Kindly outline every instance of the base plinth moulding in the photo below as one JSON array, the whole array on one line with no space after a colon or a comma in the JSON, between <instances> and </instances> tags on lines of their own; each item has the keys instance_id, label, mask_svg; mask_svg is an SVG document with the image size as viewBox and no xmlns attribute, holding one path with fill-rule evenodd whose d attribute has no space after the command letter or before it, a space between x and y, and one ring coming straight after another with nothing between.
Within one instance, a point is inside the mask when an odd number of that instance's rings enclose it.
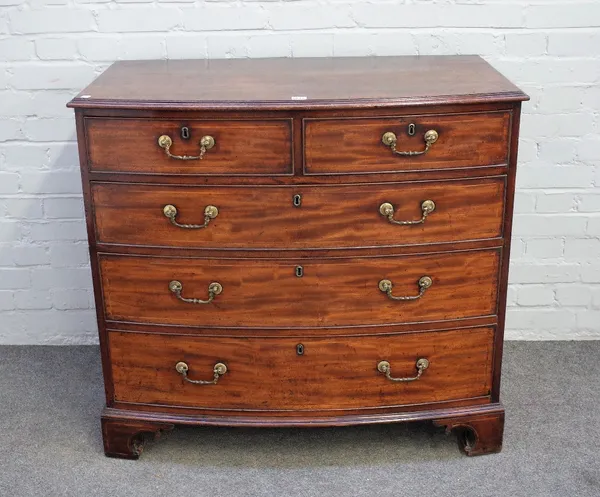
<instances>
[{"instance_id":1,"label":"base plinth moulding","mask_svg":"<svg viewBox=\"0 0 600 497\"><path fill-rule=\"evenodd\" d=\"M454 431L458 436L459 447L469 456L500 452L502 445L504 422L504 408L499 404L489 404L472 407L374 415L355 415L351 416L304 418L232 416L227 417L131 411L109 408L105 409L102 416L102 431L106 456L129 459L137 459L142 451L145 440L152 437L158 438L161 432L172 430L175 425L250 427L323 427L406 422L432 420L436 426L444 426L448 432Z\"/></svg>"}]
</instances>

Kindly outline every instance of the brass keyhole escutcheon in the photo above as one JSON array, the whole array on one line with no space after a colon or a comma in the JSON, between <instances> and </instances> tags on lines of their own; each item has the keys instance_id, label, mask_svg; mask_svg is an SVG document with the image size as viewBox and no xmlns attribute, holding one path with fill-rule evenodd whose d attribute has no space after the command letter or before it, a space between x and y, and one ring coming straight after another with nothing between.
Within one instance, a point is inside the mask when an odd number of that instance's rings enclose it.
<instances>
[{"instance_id":1,"label":"brass keyhole escutcheon","mask_svg":"<svg viewBox=\"0 0 600 497\"><path fill-rule=\"evenodd\" d=\"M408 126L408 128L407 132L409 136L414 136L416 132L416 126L414 123L410 123Z\"/></svg>"},{"instance_id":2,"label":"brass keyhole escutcheon","mask_svg":"<svg viewBox=\"0 0 600 497\"><path fill-rule=\"evenodd\" d=\"M293 196L293 206L296 207L300 207L302 202L302 195L298 194L297 194Z\"/></svg>"},{"instance_id":3,"label":"brass keyhole escutcheon","mask_svg":"<svg viewBox=\"0 0 600 497\"><path fill-rule=\"evenodd\" d=\"M189 140L191 135L189 128L187 126L183 126L181 129L181 138L185 140Z\"/></svg>"},{"instance_id":4,"label":"brass keyhole escutcheon","mask_svg":"<svg viewBox=\"0 0 600 497\"><path fill-rule=\"evenodd\" d=\"M300 277L299 278L303 277L304 273L303 266L299 266L301 265L295 267L295 273L296 277Z\"/></svg>"},{"instance_id":5,"label":"brass keyhole escutcheon","mask_svg":"<svg viewBox=\"0 0 600 497\"><path fill-rule=\"evenodd\" d=\"M298 356L302 356L304 353L304 345L300 343L296 345L296 352Z\"/></svg>"}]
</instances>

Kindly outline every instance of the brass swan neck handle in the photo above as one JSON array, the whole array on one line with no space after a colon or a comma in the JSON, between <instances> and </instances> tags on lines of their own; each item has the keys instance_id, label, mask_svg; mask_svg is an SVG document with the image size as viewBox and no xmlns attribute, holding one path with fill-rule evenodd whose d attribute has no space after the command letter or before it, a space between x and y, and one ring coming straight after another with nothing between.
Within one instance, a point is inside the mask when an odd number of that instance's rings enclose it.
<instances>
[{"instance_id":1,"label":"brass swan neck handle","mask_svg":"<svg viewBox=\"0 0 600 497\"><path fill-rule=\"evenodd\" d=\"M420 151L401 151L397 150L397 137L395 133L391 132L387 132L383 134L381 139L382 143L390 148L394 154L401 156L414 156L426 154L434 143L438 140L439 136L438 132L432 129L427 131L424 135L425 149Z\"/></svg>"},{"instance_id":2,"label":"brass swan neck handle","mask_svg":"<svg viewBox=\"0 0 600 497\"><path fill-rule=\"evenodd\" d=\"M394 206L390 203L386 202L381 204L379 208L379 211L381 215L387 218L390 223L400 225L414 225L423 224L429 215L435 210L436 206L434 200L426 200L421 203L421 207L422 215L420 219L416 220L402 221L394 219L395 210Z\"/></svg>"},{"instance_id":3,"label":"brass swan neck handle","mask_svg":"<svg viewBox=\"0 0 600 497\"><path fill-rule=\"evenodd\" d=\"M203 385L207 385L216 384L222 375L224 375L227 371L227 366L223 363L216 363L213 368L213 380L193 380L188 377L189 365L182 361L176 364L175 368L178 373L182 375L183 379L187 382L194 384Z\"/></svg>"},{"instance_id":4,"label":"brass swan neck handle","mask_svg":"<svg viewBox=\"0 0 600 497\"><path fill-rule=\"evenodd\" d=\"M204 224L185 224L177 222L176 218L178 211L176 207L172 204L168 204L163 207L163 215L168 218L171 224L177 227L184 229L199 229L206 228L212 219L214 219L218 216L219 212L218 207L211 205L206 206L204 210Z\"/></svg>"},{"instance_id":5,"label":"brass swan neck handle","mask_svg":"<svg viewBox=\"0 0 600 497\"><path fill-rule=\"evenodd\" d=\"M419 293L414 296L394 296L392 293L393 288L393 284L390 280L386 279L380 280L378 286L380 291L386 294L389 299L399 301L409 301L416 300L420 299L431 286L432 286L433 282L432 278L428 276L422 276L418 281Z\"/></svg>"},{"instance_id":6,"label":"brass swan neck handle","mask_svg":"<svg viewBox=\"0 0 600 497\"><path fill-rule=\"evenodd\" d=\"M196 156L180 155L171 154L170 149L173 144L172 138L168 135L161 135L158 139L158 145L164 150L166 155L170 158L180 160L202 160L204 157L207 151L215 146L215 140L212 136L208 135L202 137L199 143L200 147L200 154Z\"/></svg>"},{"instance_id":7,"label":"brass swan neck handle","mask_svg":"<svg viewBox=\"0 0 600 497\"><path fill-rule=\"evenodd\" d=\"M379 372L385 375L388 380L395 382L408 382L415 381L420 379L423 373L429 366L429 360L425 358L419 358L416 362L417 373L416 376L410 377L406 377L396 378L391 376L391 364L387 361L381 361L377 364L377 368Z\"/></svg>"},{"instance_id":8,"label":"brass swan neck handle","mask_svg":"<svg viewBox=\"0 0 600 497\"><path fill-rule=\"evenodd\" d=\"M208 293L209 295L207 300L203 300L194 298L186 298L182 296L183 286L181 282L177 280L174 280L169 283L169 290L180 300L187 303L196 304L208 304L212 302L216 296L222 293L223 289L222 285L217 282L210 283L208 287Z\"/></svg>"}]
</instances>

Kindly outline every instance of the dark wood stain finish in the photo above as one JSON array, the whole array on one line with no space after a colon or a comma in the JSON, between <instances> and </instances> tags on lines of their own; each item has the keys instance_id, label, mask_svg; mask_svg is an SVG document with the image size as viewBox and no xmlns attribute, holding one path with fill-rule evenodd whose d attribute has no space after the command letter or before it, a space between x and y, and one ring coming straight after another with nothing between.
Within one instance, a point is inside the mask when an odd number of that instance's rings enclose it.
<instances>
[{"instance_id":1,"label":"dark wood stain finish","mask_svg":"<svg viewBox=\"0 0 600 497\"><path fill-rule=\"evenodd\" d=\"M386 57L229 60L185 60L125 61L114 64L93 83L80 93L69 105L75 108L132 109L148 108L160 110L238 110L241 106L251 111L266 109L344 109L391 107L404 107L412 105L435 105L451 103L463 104L487 102L511 102L527 100L527 96L478 56L431 56L427 57Z\"/></svg>"},{"instance_id":2,"label":"dark wood stain finish","mask_svg":"<svg viewBox=\"0 0 600 497\"><path fill-rule=\"evenodd\" d=\"M106 455L137 459L145 436L182 424L238 426L325 426L429 420L459 433L460 446L469 456L499 451L502 443L504 410L499 401L502 348L520 111L525 95L477 56L195 61L119 61L68 104L76 110L77 132L107 403L101 419ZM420 150L426 129L437 129L440 138L424 156L396 157L381 141L381 134L392 130L398 137L398 150ZM437 208L422 225L394 226L377 212L382 201L394 204L397 220L418 220L422 200L434 199ZM166 203L177 205L180 223L202 223L204 206L217 205L220 214L201 231L173 227L161 212ZM161 134L171 135L173 155L197 155L200 136L213 135L217 144L200 160L181 161L167 157L156 141ZM215 386L186 384L173 367L178 360L189 362L191 379L210 379L214 362L224 361L230 369ZM434 284L419 301L392 301L376 287L380 278L394 281L394 295L416 295L419 276L431 275ZM219 280L225 289L210 305L179 302L166 286L174 278L184 283L183 297L207 298L208 283ZM390 360L393 376L413 375L418 357L428 357L432 363L417 382L393 383L376 370L378 360ZM302 195L301 207L294 207L292 197ZM406 134L409 123L415 123L415 136ZM180 136L184 126L190 130L190 140ZM294 274L298 264L305 269L301 278Z\"/></svg>"}]
</instances>

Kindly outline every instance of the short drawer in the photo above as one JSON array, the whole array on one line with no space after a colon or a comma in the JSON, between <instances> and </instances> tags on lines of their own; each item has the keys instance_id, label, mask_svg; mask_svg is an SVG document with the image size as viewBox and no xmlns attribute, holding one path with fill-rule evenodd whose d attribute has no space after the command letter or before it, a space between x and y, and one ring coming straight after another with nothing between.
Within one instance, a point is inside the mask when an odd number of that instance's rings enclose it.
<instances>
[{"instance_id":1,"label":"short drawer","mask_svg":"<svg viewBox=\"0 0 600 497\"><path fill-rule=\"evenodd\" d=\"M288 119L260 120L187 120L87 118L84 123L87 137L89 166L92 171L107 172L197 175L284 175L293 174L292 145L292 121Z\"/></svg>"},{"instance_id":2,"label":"short drawer","mask_svg":"<svg viewBox=\"0 0 600 497\"><path fill-rule=\"evenodd\" d=\"M508 160L510 120L510 112L478 113L446 115L421 115L378 118L304 119L305 153L304 169L306 174L354 174L414 171L498 165L505 165Z\"/></svg>"},{"instance_id":3,"label":"short drawer","mask_svg":"<svg viewBox=\"0 0 600 497\"><path fill-rule=\"evenodd\" d=\"M92 183L92 192L97 239L101 243L167 247L234 249L318 249L408 245L488 239L501 236L505 193L505 176L478 180L374 185L273 187L195 187L105 183ZM207 217L206 211L216 206L215 217Z\"/></svg>"},{"instance_id":4,"label":"short drawer","mask_svg":"<svg viewBox=\"0 0 600 497\"><path fill-rule=\"evenodd\" d=\"M492 327L464 330L364 337L284 338L207 338L122 332L109 332L109 343L115 401L120 402L216 409L279 410L313 410L370 408L439 402L487 396L490 392L493 334ZM416 378L421 370L420 378L397 383L390 378ZM185 379L207 382L203 384L189 382ZM298 355L298 344L302 344L302 355Z\"/></svg>"},{"instance_id":5,"label":"short drawer","mask_svg":"<svg viewBox=\"0 0 600 497\"><path fill-rule=\"evenodd\" d=\"M217 259L129 256L99 254L99 261L105 311L108 320L208 328L212 327L287 328L375 325L456 319L496 314L499 248L473 251L422 255L327 259L315 260Z\"/></svg>"}]
</instances>

